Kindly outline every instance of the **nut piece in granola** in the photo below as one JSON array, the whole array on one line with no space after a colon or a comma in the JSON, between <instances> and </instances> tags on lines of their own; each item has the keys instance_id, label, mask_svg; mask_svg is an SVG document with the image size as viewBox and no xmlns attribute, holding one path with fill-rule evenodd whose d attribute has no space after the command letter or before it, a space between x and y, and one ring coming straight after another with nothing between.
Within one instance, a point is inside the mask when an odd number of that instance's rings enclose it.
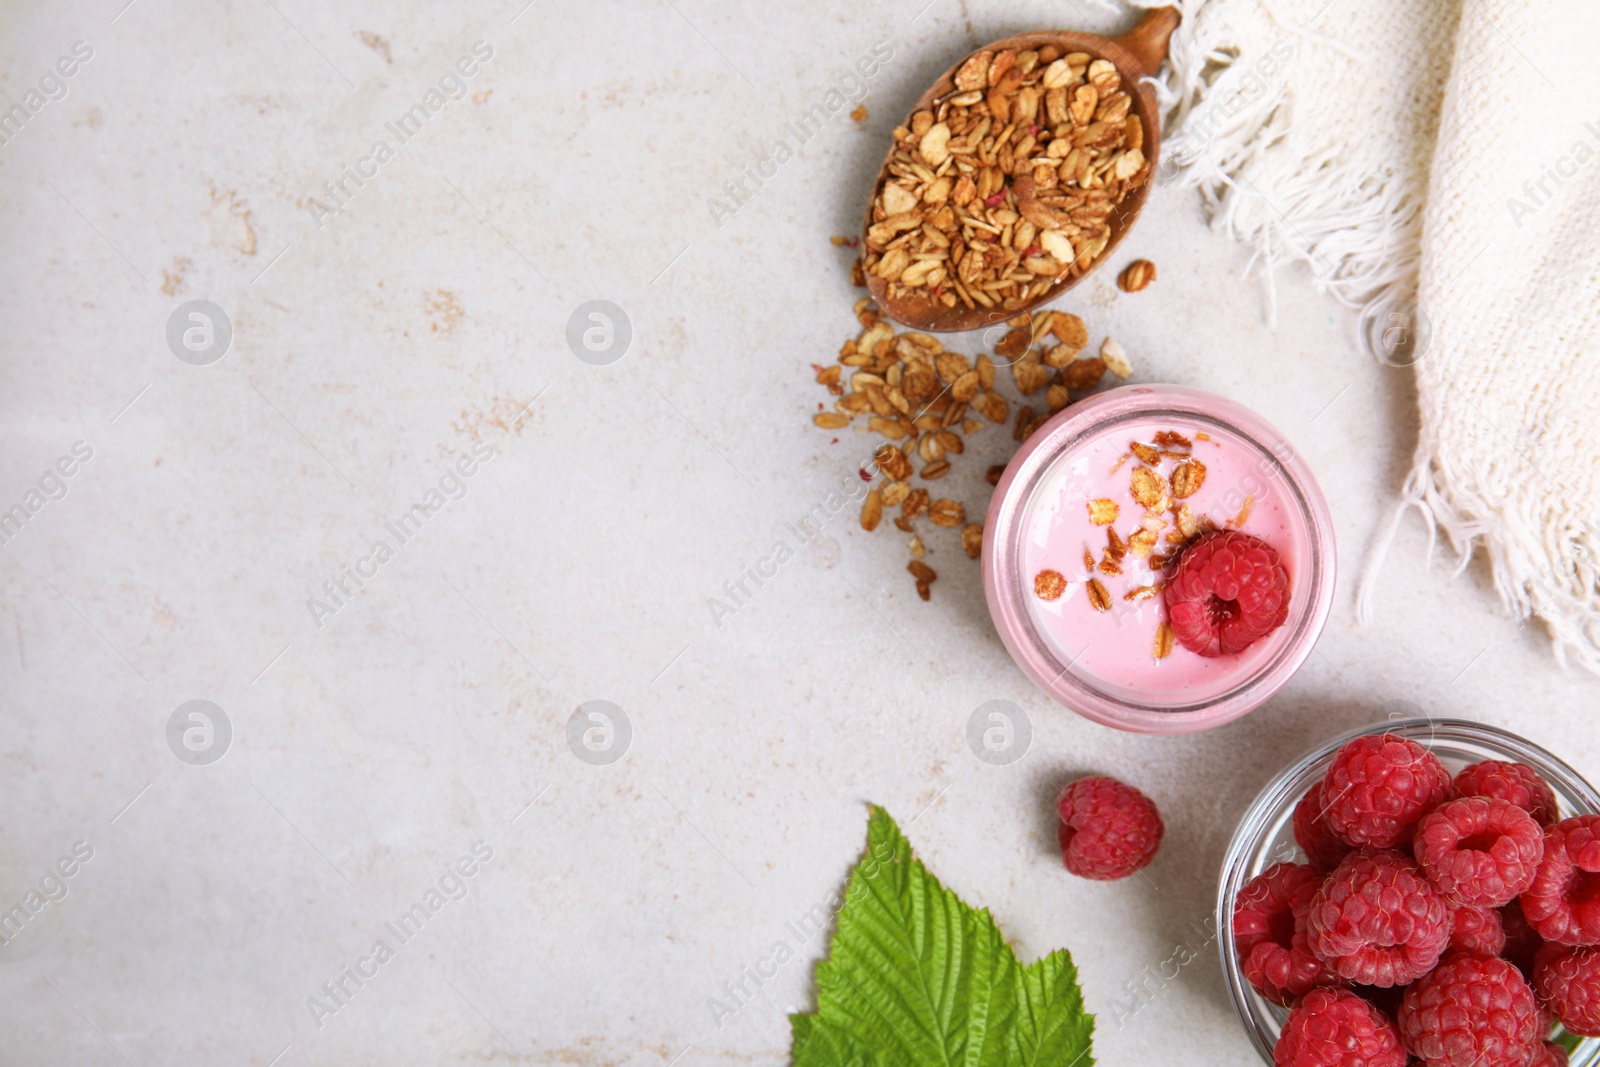
<instances>
[{"instance_id":1,"label":"nut piece in granola","mask_svg":"<svg viewBox=\"0 0 1600 1067\"><path fill-rule=\"evenodd\" d=\"M1095 611L1102 612L1109 610L1112 604L1109 593L1103 584L1096 578L1089 578L1087 585L1087 592L1089 602Z\"/></svg>"},{"instance_id":2,"label":"nut piece in granola","mask_svg":"<svg viewBox=\"0 0 1600 1067\"><path fill-rule=\"evenodd\" d=\"M1125 268L1118 277L1117 284L1121 290L1129 293L1141 291L1147 287L1156 279L1156 266L1148 260L1138 259Z\"/></svg>"},{"instance_id":3,"label":"nut piece in granola","mask_svg":"<svg viewBox=\"0 0 1600 1067\"><path fill-rule=\"evenodd\" d=\"M1065 577L1058 571L1051 569L1047 569L1039 572L1034 579L1034 591L1039 598L1048 601L1053 601L1059 599L1066 589L1067 583Z\"/></svg>"}]
</instances>

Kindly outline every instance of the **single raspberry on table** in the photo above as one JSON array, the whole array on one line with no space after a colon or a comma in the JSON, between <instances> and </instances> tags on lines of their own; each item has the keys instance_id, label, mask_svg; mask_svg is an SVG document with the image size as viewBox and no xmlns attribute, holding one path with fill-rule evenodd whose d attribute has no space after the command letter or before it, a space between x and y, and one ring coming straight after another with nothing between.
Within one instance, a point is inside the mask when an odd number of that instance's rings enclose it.
<instances>
[{"instance_id":1,"label":"single raspberry on table","mask_svg":"<svg viewBox=\"0 0 1600 1067\"><path fill-rule=\"evenodd\" d=\"M1413 841L1413 854L1424 873L1452 904L1496 908L1508 904L1532 884L1544 854L1544 831L1529 812L1505 800L1482 797L1468 797L1445 802L1418 822Z\"/></svg>"},{"instance_id":2,"label":"single raspberry on table","mask_svg":"<svg viewBox=\"0 0 1600 1067\"><path fill-rule=\"evenodd\" d=\"M1296 843L1304 850L1311 865L1324 872L1334 869L1354 849L1335 834L1327 824L1322 802L1322 782L1316 782L1311 787L1297 804L1293 813L1293 832Z\"/></svg>"},{"instance_id":3,"label":"single raspberry on table","mask_svg":"<svg viewBox=\"0 0 1600 1067\"><path fill-rule=\"evenodd\" d=\"M1569 1032L1584 1037L1600 1037L1600 947L1574 948L1550 943L1539 951L1536 962L1533 985L1540 998Z\"/></svg>"},{"instance_id":4,"label":"single raspberry on table","mask_svg":"<svg viewBox=\"0 0 1600 1067\"><path fill-rule=\"evenodd\" d=\"M1558 807L1553 788L1536 770L1521 762L1486 760L1465 766L1454 778L1454 797L1476 796L1502 799L1526 810L1544 827L1551 825L1558 819Z\"/></svg>"},{"instance_id":5,"label":"single raspberry on table","mask_svg":"<svg viewBox=\"0 0 1600 1067\"><path fill-rule=\"evenodd\" d=\"M1285 1006L1317 986L1342 984L1308 949L1305 932L1305 916L1311 900L1321 885L1322 875L1310 866L1284 862L1274 865L1246 883L1235 899L1232 921L1237 955L1247 980L1263 997Z\"/></svg>"},{"instance_id":6,"label":"single raspberry on table","mask_svg":"<svg viewBox=\"0 0 1600 1067\"><path fill-rule=\"evenodd\" d=\"M1359 736L1346 744L1334 755L1321 787L1325 818L1335 834L1351 845L1386 848L1409 845L1413 828L1418 821L1449 795L1452 778L1439 759L1417 742L1392 734Z\"/></svg>"},{"instance_id":7,"label":"single raspberry on table","mask_svg":"<svg viewBox=\"0 0 1600 1067\"><path fill-rule=\"evenodd\" d=\"M1391 851L1361 850L1348 857L1326 880L1313 899L1306 918L1307 942L1314 955L1339 977L1362 984L1383 987L1405 985L1430 972L1444 952L1451 934L1451 908L1406 855Z\"/></svg>"},{"instance_id":8,"label":"single raspberry on table","mask_svg":"<svg viewBox=\"0 0 1600 1067\"><path fill-rule=\"evenodd\" d=\"M1290 1013L1283 1026L1274 1049L1274 1067L1405 1067L1408 1059L1395 1026L1387 1017L1361 997L1343 989L1315 989L1304 997Z\"/></svg>"},{"instance_id":9,"label":"single raspberry on table","mask_svg":"<svg viewBox=\"0 0 1600 1067\"><path fill-rule=\"evenodd\" d=\"M1519 898L1523 914L1536 932L1546 940L1577 946L1600 944L1600 815L1583 815L1564 820L1545 831L1545 853L1532 884Z\"/></svg>"},{"instance_id":10,"label":"single raspberry on table","mask_svg":"<svg viewBox=\"0 0 1600 1067\"><path fill-rule=\"evenodd\" d=\"M1452 931L1446 952L1459 952L1488 957L1499 956L1505 947L1506 938L1499 911L1489 907L1458 906L1453 913Z\"/></svg>"},{"instance_id":11,"label":"single raspberry on table","mask_svg":"<svg viewBox=\"0 0 1600 1067\"><path fill-rule=\"evenodd\" d=\"M1191 652L1208 657L1239 653L1286 621L1289 603L1289 577L1275 549L1258 538L1235 531L1218 531L1200 536L1184 550L1164 590L1169 622L1178 641Z\"/></svg>"},{"instance_id":12,"label":"single raspberry on table","mask_svg":"<svg viewBox=\"0 0 1600 1067\"><path fill-rule=\"evenodd\" d=\"M1096 880L1112 880L1126 877L1148 865L1156 854L1165 830L1156 805L1139 790L1109 777L1087 777L1069 784L1059 797L1056 808L1061 821L1058 836L1066 869L1075 875Z\"/></svg>"},{"instance_id":13,"label":"single raspberry on table","mask_svg":"<svg viewBox=\"0 0 1600 1067\"><path fill-rule=\"evenodd\" d=\"M1532 989L1514 966L1503 959L1456 955L1408 987L1396 1019L1405 1047L1429 1067L1524 1067L1536 1053L1542 1036L1539 1008Z\"/></svg>"}]
</instances>

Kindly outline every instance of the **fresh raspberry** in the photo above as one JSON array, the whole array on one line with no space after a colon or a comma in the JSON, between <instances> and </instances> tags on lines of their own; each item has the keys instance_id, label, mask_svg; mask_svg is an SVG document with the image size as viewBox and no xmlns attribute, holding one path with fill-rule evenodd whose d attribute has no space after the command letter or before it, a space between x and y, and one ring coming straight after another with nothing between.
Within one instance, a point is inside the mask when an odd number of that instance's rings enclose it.
<instances>
[{"instance_id":1,"label":"fresh raspberry","mask_svg":"<svg viewBox=\"0 0 1600 1067\"><path fill-rule=\"evenodd\" d=\"M1305 939L1305 913L1323 878L1311 866L1279 862L1248 882L1236 897L1232 919L1236 951L1247 980L1262 996L1285 1007L1316 986L1340 983L1310 952Z\"/></svg>"},{"instance_id":2,"label":"fresh raspberry","mask_svg":"<svg viewBox=\"0 0 1600 1067\"><path fill-rule=\"evenodd\" d=\"M1454 911L1451 935L1446 952L1460 952L1487 957L1500 956L1505 946L1506 937L1501 920L1500 912L1494 908L1467 906L1458 906Z\"/></svg>"},{"instance_id":3,"label":"fresh raspberry","mask_svg":"<svg viewBox=\"0 0 1600 1067\"><path fill-rule=\"evenodd\" d=\"M1497 912L1505 935L1505 943L1499 954L1515 965L1531 983L1536 955L1545 942L1526 920L1519 902L1514 901Z\"/></svg>"},{"instance_id":4,"label":"fresh raspberry","mask_svg":"<svg viewBox=\"0 0 1600 1067\"><path fill-rule=\"evenodd\" d=\"M1260 539L1235 531L1218 531L1200 536L1183 552L1164 592L1170 625L1179 642L1189 651L1208 657L1239 653L1286 621L1289 603L1289 577L1276 550Z\"/></svg>"},{"instance_id":5,"label":"fresh raspberry","mask_svg":"<svg viewBox=\"0 0 1600 1067\"><path fill-rule=\"evenodd\" d=\"M1553 789L1534 769L1522 763L1494 760L1487 760L1465 766L1454 778L1454 797L1480 796L1502 799L1526 810L1544 827L1552 825L1558 819L1558 806Z\"/></svg>"},{"instance_id":6,"label":"fresh raspberry","mask_svg":"<svg viewBox=\"0 0 1600 1067\"><path fill-rule=\"evenodd\" d=\"M1451 910L1441 894L1423 876L1409 857L1390 851L1364 850L1351 854L1327 879L1312 901L1306 920L1308 944L1314 955L1340 977L1363 984L1384 987L1407 984L1432 970L1445 949L1451 932Z\"/></svg>"},{"instance_id":7,"label":"fresh raspberry","mask_svg":"<svg viewBox=\"0 0 1600 1067\"><path fill-rule=\"evenodd\" d=\"M1575 948L1551 944L1539 951L1535 968L1534 986L1539 996L1568 1031L1579 1036L1600 1037L1600 947Z\"/></svg>"},{"instance_id":8,"label":"fresh raspberry","mask_svg":"<svg viewBox=\"0 0 1600 1067\"><path fill-rule=\"evenodd\" d=\"M1095 880L1112 880L1126 877L1148 865L1154 859L1165 829L1155 804L1139 790L1108 777L1089 777L1072 782L1061 794L1056 805L1062 824L1057 832L1065 866L1073 874Z\"/></svg>"},{"instance_id":9,"label":"fresh raspberry","mask_svg":"<svg viewBox=\"0 0 1600 1067\"><path fill-rule=\"evenodd\" d=\"M1529 1061L1526 1067L1569 1067L1569 1059L1567 1051L1564 1047L1554 1042L1544 1041L1534 1053L1534 1058Z\"/></svg>"},{"instance_id":10,"label":"fresh raspberry","mask_svg":"<svg viewBox=\"0 0 1600 1067\"><path fill-rule=\"evenodd\" d=\"M1290 1013L1283 1026L1274 1049L1274 1067L1405 1067L1408 1060L1397 1029L1389 1019L1361 997L1342 989L1317 989L1306 995Z\"/></svg>"},{"instance_id":11,"label":"fresh raspberry","mask_svg":"<svg viewBox=\"0 0 1600 1067\"><path fill-rule=\"evenodd\" d=\"M1524 1067L1536 1052L1542 1035L1539 1009L1532 989L1514 966L1502 959L1457 955L1407 988L1396 1021L1405 1046L1429 1067Z\"/></svg>"},{"instance_id":12,"label":"fresh raspberry","mask_svg":"<svg viewBox=\"0 0 1600 1067\"><path fill-rule=\"evenodd\" d=\"M1322 784L1318 782L1312 786L1297 804L1293 813L1293 830L1295 841L1305 852L1311 865L1321 871L1331 871L1352 851L1352 847L1343 841L1328 827L1323 810L1321 798Z\"/></svg>"},{"instance_id":13,"label":"fresh raspberry","mask_svg":"<svg viewBox=\"0 0 1600 1067\"><path fill-rule=\"evenodd\" d=\"M1390 848L1410 844L1413 826L1448 795L1452 785L1449 773L1433 754L1416 742L1393 734L1359 736L1346 744L1335 755L1324 778L1322 794L1326 821L1334 832L1351 845Z\"/></svg>"},{"instance_id":14,"label":"fresh raspberry","mask_svg":"<svg viewBox=\"0 0 1600 1067\"><path fill-rule=\"evenodd\" d=\"M1600 943L1600 815L1584 815L1563 820L1546 831L1544 856L1533 882L1520 898L1523 913L1534 930L1544 939L1570 945L1589 945Z\"/></svg>"},{"instance_id":15,"label":"fresh raspberry","mask_svg":"<svg viewBox=\"0 0 1600 1067\"><path fill-rule=\"evenodd\" d=\"M1448 801L1423 818L1415 830L1413 854L1424 873L1452 904L1496 908L1510 902L1531 885L1544 854L1544 831L1529 812L1507 801L1482 797L1469 797Z\"/></svg>"}]
</instances>

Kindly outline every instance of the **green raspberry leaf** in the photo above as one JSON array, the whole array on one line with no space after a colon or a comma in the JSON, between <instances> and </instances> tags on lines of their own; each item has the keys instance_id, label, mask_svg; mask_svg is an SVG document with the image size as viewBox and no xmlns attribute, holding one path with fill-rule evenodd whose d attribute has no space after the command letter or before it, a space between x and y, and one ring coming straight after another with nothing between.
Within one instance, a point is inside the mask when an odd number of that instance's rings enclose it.
<instances>
[{"instance_id":1,"label":"green raspberry leaf","mask_svg":"<svg viewBox=\"0 0 1600 1067\"><path fill-rule=\"evenodd\" d=\"M1085 1013L1071 956L1061 949L1023 968L986 909L974 909L945 887L912 855L910 845L886 811L872 807L866 854L853 870L827 958L817 965L818 1012L791 1015L793 1067L1091 1067L1093 1016Z\"/></svg>"}]
</instances>

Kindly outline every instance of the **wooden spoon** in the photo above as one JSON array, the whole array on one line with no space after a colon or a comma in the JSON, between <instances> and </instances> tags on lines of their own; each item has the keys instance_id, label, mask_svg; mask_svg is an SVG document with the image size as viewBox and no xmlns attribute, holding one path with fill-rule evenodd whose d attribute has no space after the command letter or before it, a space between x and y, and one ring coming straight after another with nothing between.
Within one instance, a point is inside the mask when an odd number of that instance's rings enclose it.
<instances>
[{"instance_id":1,"label":"wooden spoon","mask_svg":"<svg viewBox=\"0 0 1600 1067\"><path fill-rule=\"evenodd\" d=\"M1151 176L1155 175L1159 157L1160 125L1154 93L1142 79L1155 75L1167 55L1169 38L1182 17L1174 6L1149 10L1130 31L1113 39L1070 31L1039 31L1012 36L992 43L977 51L1035 50L1051 44L1063 54L1081 52L1110 62L1116 67L1143 128L1143 150ZM867 287L882 311L910 328L936 332L966 331L985 327L1052 300L1108 260L1142 209L1152 182L1148 179L1127 193L1109 217L1110 237L1105 249L1082 272L1067 274L1036 298L1017 309L968 308L963 302L949 308L923 288L904 290L898 296L889 296L887 280L869 273ZM940 77L917 102L912 113L934 108L942 98L955 93L955 75L965 58ZM892 144L874 184L863 227L863 249L867 230L873 223L873 210L889 172L888 166L896 148Z\"/></svg>"}]
</instances>

